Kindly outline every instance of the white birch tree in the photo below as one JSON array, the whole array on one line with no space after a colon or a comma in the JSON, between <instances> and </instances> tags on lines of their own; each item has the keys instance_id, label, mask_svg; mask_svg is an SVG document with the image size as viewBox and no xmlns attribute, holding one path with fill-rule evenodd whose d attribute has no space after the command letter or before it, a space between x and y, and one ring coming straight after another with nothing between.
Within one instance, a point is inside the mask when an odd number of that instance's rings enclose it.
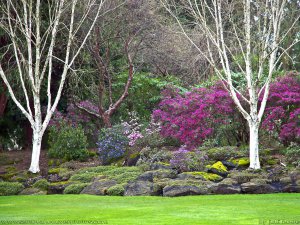
<instances>
[{"instance_id":1,"label":"white birch tree","mask_svg":"<svg viewBox=\"0 0 300 225\"><path fill-rule=\"evenodd\" d=\"M281 25L288 12L288 4L291 2L287 0L243 0L239 1L223 0L160 0L163 7L174 19L180 27L180 31L191 43L198 51L213 67L218 77L222 80L224 85L228 90L239 111L247 121L249 126L250 136L249 150L250 152L250 168L255 169L260 169L259 152L259 129L266 105L268 97L270 84L272 76L281 57L286 51L279 46L289 32L299 20L299 8L296 16L288 29L283 30ZM241 73L246 81L246 86L243 90L234 85L234 74ZM205 38L202 39L206 42L206 49L200 48L194 37L196 31ZM290 48L299 40L295 39ZM239 53L242 57L237 57ZM262 99L259 105L260 98Z\"/></svg>"},{"instance_id":2,"label":"white birch tree","mask_svg":"<svg viewBox=\"0 0 300 225\"><path fill-rule=\"evenodd\" d=\"M17 66L19 79L21 83L21 89L25 99L24 105L16 94L17 90L13 89L13 85L14 80L3 68L4 63L1 58L0 65L0 75L7 87L11 98L17 106L29 121L33 130L32 155L31 164L29 170L33 173L40 172L39 163L42 139L43 135L56 108L60 99L67 75L77 57L84 45L99 16L101 15L103 6L106 0L88 0L84 1L72 0L50 0L41 3L41 0L9 0L0 2L1 18L0 28L8 35L11 43L7 47L6 53L11 51ZM53 70L53 63L57 59L63 66L59 82L59 86L55 96L52 96L51 85ZM66 36L66 46L63 50L64 54L63 58L60 58L54 54L58 37L59 35ZM41 93L46 86L47 96L47 105L45 115L42 115L41 97ZM74 45L74 41L83 25L87 31L79 45ZM41 20L42 8L42 4L47 4L48 16L47 27L45 27L45 21ZM30 99L31 95L33 99L33 111L30 106ZM86 23L87 19L93 22Z\"/></svg>"}]
</instances>

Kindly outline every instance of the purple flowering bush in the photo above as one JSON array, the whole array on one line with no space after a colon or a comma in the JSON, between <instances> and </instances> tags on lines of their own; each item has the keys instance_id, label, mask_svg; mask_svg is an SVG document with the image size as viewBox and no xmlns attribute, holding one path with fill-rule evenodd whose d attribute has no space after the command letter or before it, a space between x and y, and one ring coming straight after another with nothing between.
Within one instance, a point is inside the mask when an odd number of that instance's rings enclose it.
<instances>
[{"instance_id":1,"label":"purple flowering bush","mask_svg":"<svg viewBox=\"0 0 300 225\"><path fill-rule=\"evenodd\" d=\"M99 157L103 164L108 164L124 156L126 152L126 148L128 147L129 140L127 139L129 138L124 135L125 130L123 126L119 126L115 126L111 128L103 129L101 130L99 140L97 143Z\"/></svg>"}]
</instances>

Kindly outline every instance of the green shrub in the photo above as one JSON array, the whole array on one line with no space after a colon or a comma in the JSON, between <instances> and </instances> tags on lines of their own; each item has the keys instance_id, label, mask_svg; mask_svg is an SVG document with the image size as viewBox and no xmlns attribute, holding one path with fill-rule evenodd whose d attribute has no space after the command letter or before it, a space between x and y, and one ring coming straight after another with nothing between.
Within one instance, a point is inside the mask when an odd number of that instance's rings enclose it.
<instances>
[{"instance_id":1,"label":"green shrub","mask_svg":"<svg viewBox=\"0 0 300 225\"><path fill-rule=\"evenodd\" d=\"M49 157L54 158L59 158L67 160L79 160L84 161L89 157L89 153L86 148L88 144L87 142L87 138L84 133L83 129L79 126L80 127L73 127L65 123L61 123L59 127L54 126L50 128L49 139Z\"/></svg>"},{"instance_id":2,"label":"green shrub","mask_svg":"<svg viewBox=\"0 0 300 225\"><path fill-rule=\"evenodd\" d=\"M225 146L223 147L217 147L210 149L206 150L209 160L217 161L221 161L231 159L229 158L243 157L247 156L247 150L236 148L238 147L230 146Z\"/></svg>"},{"instance_id":3,"label":"green shrub","mask_svg":"<svg viewBox=\"0 0 300 225\"><path fill-rule=\"evenodd\" d=\"M70 181L78 181L84 183L88 183L92 181L95 177L99 175L98 173L81 173L77 174L73 174L75 175L71 176Z\"/></svg>"},{"instance_id":4,"label":"green shrub","mask_svg":"<svg viewBox=\"0 0 300 225\"><path fill-rule=\"evenodd\" d=\"M287 160L288 163L293 165L294 166L299 166L300 164L300 146L294 143L290 143L292 144L286 149L285 153Z\"/></svg>"},{"instance_id":5,"label":"green shrub","mask_svg":"<svg viewBox=\"0 0 300 225\"><path fill-rule=\"evenodd\" d=\"M63 193L66 194L80 194L80 192L89 184L87 183L79 183L77 184L72 184L66 187Z\"/></svg>"},{"instance_id":6,"label":"green shrub","mask_svg":"<svg viewBox=\"0 0 300 225\"><path fill-rule=\"evenodd\" d=\"M24 187L21 183L15 182L0 182L0 196L16 195L21 192L24 188Z\"/></svg>"},{"instance_id":7,"label":"green shrub","mask_svg":"<svg viewBox=\"0 0 300 225\"><path fill-rule=\"evenodd\" d=\"M124 187L122 186L124 185L119 184L111 187L107 190L107 194L111 196L123 196L125 191Z\"/></svg>"},{"instance_id":8,"label":"green shrub","mask_svg":"<svg viewBox=\"0 0 300 225\"><path fill-rule=\"evenodd\" d=\"M78 173L101 173L112 170L118 167L112 166L99 166L97 167L91 167L83 168L78 171Z\"/></svg>"},{"instance_id":9,"label":"green shrub","mask_svg":"<svg viewBox=\"0 0 300 225\"><path fill-rule=\"evenodd\" d=\"M34 188L37 188L41 190L47 190L49 185L48 181L46 179L43 179L36 181L33 185Z\"/></svg>"},{"instance_id":10,"label":"green shrub","mask_svg":"<svg viewBox=\"0 0 300 225\"><path fill-rule=\"evenodd\" d=\"M164 148L156 148L144 147L140 152L140 157L137 163L137 165L150 164L160 162L170 163L169 162L173 155L172 154L169 150L163 147Z\"/></svg>"}]
</instances>

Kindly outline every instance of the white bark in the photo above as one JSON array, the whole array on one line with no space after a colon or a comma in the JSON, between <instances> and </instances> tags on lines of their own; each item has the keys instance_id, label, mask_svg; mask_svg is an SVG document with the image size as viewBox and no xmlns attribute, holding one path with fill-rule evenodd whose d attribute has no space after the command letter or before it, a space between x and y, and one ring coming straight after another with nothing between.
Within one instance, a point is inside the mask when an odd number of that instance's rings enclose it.
<instances>
[{"instance_id":1,"label":"white bark","mask_svg":"<svg viewBox=\"0 0 300 225\"><path fill-rule=\"evenodd\" d=\"M35 131L33 133L33 140L32 155L31 164L29 170L30 172L34 173L38 173L40 170L39 166L39 162L41 147L43 134L41 132Z\"/></svg>"},{"instance_id":2,"label":"white bark","mask_svg":"<svg viewBox=\"0 0 300 225\"><path fill-rule=\"evenodd\" d=\"M250 140L249 146L250 160L250 168L253 169L260 169L259 152L259 124L256 122L249 122Z\"/></svg>"},{"instance_id":3,"label":"white bark","mask_svg":"<svg viewBox=\"0 0 300 225\"><path fill-rule=\"evenodd\" d=\"M214 67L216 73L223 82L231 96L239 111L248 122L250 133L250 141L249 145L250 157L250 168L256 169L260 169L258 148L259 140L258 131L265 109L268 97L271 78L276 66L276 57L280 59L281 55L277 56L278 49L286 35L300 18L300 14L295 18L295 22L283 34L281 31L281 24L285 15L287 0L265 0L261 1L241 0L244 6L243 15L243 23L235 19L234 10L236 1L212 0L186 0L182 1L168 0L160 0L162 5L176 21L182 33L208 62ZM181 20L178 14L181 10L190 15L193 19L192 25L202 31L201 35L205 37L208 45L206 50L200 49L189 30ZM234 62L239 71L236 71L243 74L247 84L247 90L238 90L233 84L233 70L232 61ZM239 51L242 55L243 63L236 59L236 50L232 51L232 43L238 43L234 48L239 48ZM268 75L266 80L261 86L262 80L262 76L265 71ZM258 106L258 100L263 91L264 93L259 109ZM258 65L253 62L252 57L255 54L258 58ZM244 106L237 95L248 105ZM229 23L232 29L227 31ZM257 21L253 21L253 17L257 17ZM254 67L258 67L256 71L252 71ZM230 18L224 23L224 18ZM224 6L228 6L228 12ZM267 64L269 70L265 70ZM212 53L217 52L215 56ZM256 37L255 41L252 37Z\"/></svg>"},{"instance_id":4,"label":"white bark","mask_svg":"<svg viewBox=\"0 0 300 225\"><path fill-rule=\"evenodd\" d=\"M64 1L66 0L58 0L49 2L49 19L50 24L44 33L41 33L41 20L40 16L41 4L41 0L36 0L34 5L32 0L28 1L22 0L19 4L12 0L8 0L0 4L1 10L5 15L1 19L0 26L10 37L13 48L14 57L17 63L17 68L22 86L21 87L25 97L26 102L25 107L17 98L11 84L13 81L8 79L8 76L3 69L1 59L0 60L0 75L7 87L10 95L17 106L29 121L33 130L33 137L32 158L29 170L34 173L39 172L39 160L43 135L55 110L60 99L68 72L87 40L98 18L106 0L89 0L83 3L79 6L80 10L84 10L80 18L75 18L76 14L75 12L78 5L78 0ZM53 102L52 103L51 89L52 67L53 60L59 59L53 55L57 34L61 31L65 32L66 27L68 37L65 52L65 58L59 60L64 66L59 83L59 87ZM48 103L45 118L42 118L40 94L43 82L44 76L48 76L47 81L47 91ZM80 28L88 19L92 21L79 47L73 46L73 41ZM69 25L65 25L61 19L62 15L70 6L70 20ZM28 93L31 92L34 103L34 113L32 113L30 106ZM29 87L25 85L25 80L29 81L30 92L26 89ZM73 50L74 54L70 54L72 46ZM91 10L95 13L91 16ZM35 4L35 10L32 8ZM75 20L78 21L75 25Z\"/></svg>"}]
</instances>

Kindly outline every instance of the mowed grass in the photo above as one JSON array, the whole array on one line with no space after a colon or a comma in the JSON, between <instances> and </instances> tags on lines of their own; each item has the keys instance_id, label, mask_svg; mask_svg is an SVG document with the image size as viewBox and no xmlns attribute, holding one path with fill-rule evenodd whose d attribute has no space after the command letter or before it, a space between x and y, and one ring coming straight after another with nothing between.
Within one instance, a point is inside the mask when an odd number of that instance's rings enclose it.
<instances>
[{"instance_id":1,"label":"mowed grass","mask_svg":"<svg viewBox=\"0 0 300 225\"><path fill-rule=\"evenodd\" d=\"M213 224L213 225L222 224L228 225L231 224L271 224L276 220L281 220L285 222L296 222L300 223L300 194L267 194L265 195L222 195L194 196L170 198L162 197L122 197L77 195L14 196L0 197L0 223L4 225L3 221L20 220L49 221L60 221L83 220L99 221L105 224L115 225L162 224L178 225Z\"/></svg>"}]
</instances>

